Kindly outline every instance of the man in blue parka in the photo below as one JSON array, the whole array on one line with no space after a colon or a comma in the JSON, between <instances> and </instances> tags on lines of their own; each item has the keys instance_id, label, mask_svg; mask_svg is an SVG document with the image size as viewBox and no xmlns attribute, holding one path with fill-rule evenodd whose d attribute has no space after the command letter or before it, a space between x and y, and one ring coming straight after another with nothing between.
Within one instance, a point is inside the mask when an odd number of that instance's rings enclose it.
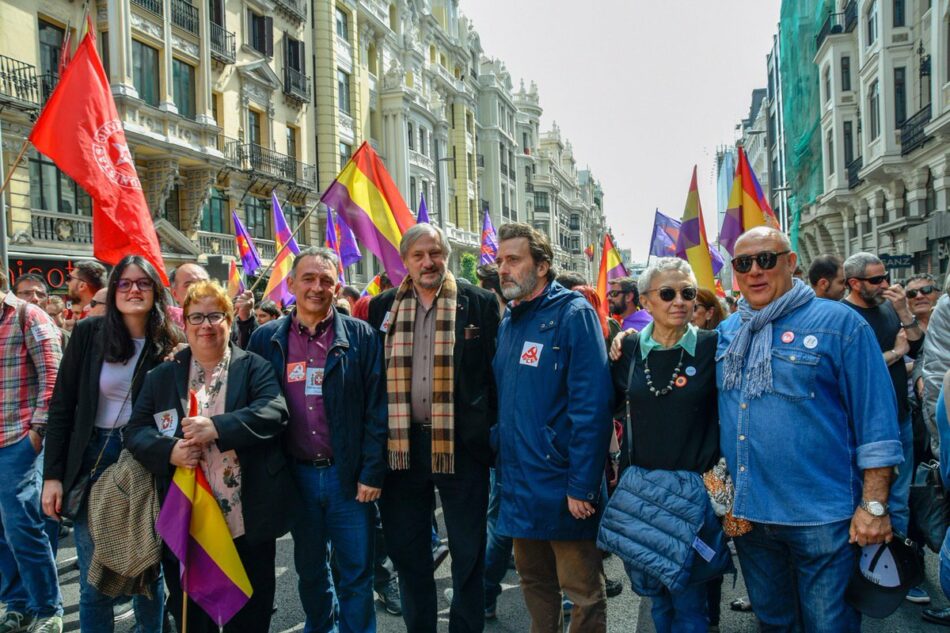
<instances>
[{"instance_id":1,"label":"man in blue parka","mask_svg":"<svg viewBox=\"0 0 950 633\"><path fill-rule=\"evenodd\" d=\"M601 327L593 307L579 294L554 283L553 252L545 236L526 224L504 224L499 231L498 267L503 295L511 302L499 330L498 345L493 364L498 391L499 419L496 432L497 468L501 483L501 506L497 531L514 538L514 554L525 602L531 616L533 633L562 632L561 591L574 602L570 631L606 631L606 600L602 556L594 542L606 495L604 468L612 429L610 376Z\"/></svg>"}]
</instances>

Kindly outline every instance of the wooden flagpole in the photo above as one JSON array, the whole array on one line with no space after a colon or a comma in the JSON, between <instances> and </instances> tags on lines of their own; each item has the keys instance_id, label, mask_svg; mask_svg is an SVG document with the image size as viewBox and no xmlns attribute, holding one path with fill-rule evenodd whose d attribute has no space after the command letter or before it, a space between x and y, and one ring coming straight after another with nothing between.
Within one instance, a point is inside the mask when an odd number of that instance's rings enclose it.
<instances>
[{"instance_id":1,"label":"wooden flagpole","mask_svg":"<svg viewBox=\"0 0 950 633\"><path fill-rule=\"evenodd\" d=\"M271 270L279 255L286 249L289 244L290 240L287 240L275 254L271 261L261 274L260 273L254 283L248 291L253 292L258 285L263 279L267 272ZM312 214L318 207L321 201L318 200L310 209L291 234L291 239L295 239L297 234L307 221Z\"/></svg>"}]
</instances>

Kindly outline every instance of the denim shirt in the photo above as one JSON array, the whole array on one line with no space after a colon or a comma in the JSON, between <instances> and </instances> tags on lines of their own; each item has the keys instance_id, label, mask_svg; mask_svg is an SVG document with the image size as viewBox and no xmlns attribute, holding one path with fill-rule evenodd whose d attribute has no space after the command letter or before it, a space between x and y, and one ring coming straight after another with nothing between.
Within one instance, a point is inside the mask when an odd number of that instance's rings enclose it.
<instances>
[{"instance_id":1,"label":"denim shirt","mask_svg":"<svg viewBox=\"0 0 950 633\"><path fill-rule=\"evenodd\" d=\"M720 446L736 485L734 515L756 522L786 525L822 525L851 518L862 497L863 470L901 464L902 454L894 390L874 334L867 322L850 308L825 299L815 299L773 322L772 361L773 391L753 399L742 398L742 389L723 390L723 356L742 325L739 313L720 324L717 354L717 382L719 386Z\"/></svg>"}]
</instances>

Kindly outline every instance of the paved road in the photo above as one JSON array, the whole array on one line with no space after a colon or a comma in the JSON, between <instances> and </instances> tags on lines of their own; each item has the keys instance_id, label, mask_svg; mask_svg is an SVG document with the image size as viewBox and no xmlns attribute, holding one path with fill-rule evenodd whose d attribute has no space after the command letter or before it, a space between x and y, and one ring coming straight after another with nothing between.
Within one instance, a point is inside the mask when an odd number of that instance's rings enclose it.
<instances>
[{"instance_id":1,"label":"paved road","mask_svg":"<svg viewBox=\"0 0 950 633\"><path fill-rule=\"evenodd\" d=\"M293 566L293 542L288 536L278 541L277 556L277 612L272 623L271 633L286 633L303 630L304 616L296 591L296 577ZM654 633L649 613L649 600L639 598L630 592L629 584L625 582L624 593L608 601L608 632L613 633ZM498 605L498 619L487 623L486 633L524 633L529 630L529 622L518 585L517 573L509 570ZM921 606L906 603L895 614L885 620L865 619L863 630L872 633L937 632L948 629L922 622L920 618ZM750 614L730 612L727 604L734 598L745 594L740 575L734 589L730 578L723 585L723 616L720 631L734 633L754 633L756 629L754 619ZM72 571L61 576L65 605L66 631L79 631L77 606L78 598L78 572ZM448 605L441 597L444 590L450 586L448 558L436 573L440 602L440 632L448 632ZM948 606L950 602L942 596L936 575L937 557L928 553L926 587L934 598L936 606ZM402 619L388 614L377 604L378 630L382 633L404 633L405 629ZM611 578L623 577L622 567L615 557L606 561L607 576ZM75 553L71 538L63 542L60 552L61 561ZM116 633L130 633L133 629L132 623L127 621L116 626Z\"/></svg>"}]
</instances>

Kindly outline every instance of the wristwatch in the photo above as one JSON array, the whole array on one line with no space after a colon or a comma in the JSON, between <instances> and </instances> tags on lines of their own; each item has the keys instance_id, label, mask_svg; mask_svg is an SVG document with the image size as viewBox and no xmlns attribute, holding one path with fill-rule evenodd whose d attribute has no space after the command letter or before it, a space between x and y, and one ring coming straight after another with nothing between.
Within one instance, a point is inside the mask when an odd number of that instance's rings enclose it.
<instances>
[{"instance_id":1,"label":"wristwatch","mask_svg":"<svg viewBox=\"0 0 950 633\"><path fill-rule=\"evenodd\" d=\"M888 507L886 503L882 503L878 501L868 500L862 499L859 507L875 517L882 517L888 515Z\"/></svg>"},{"instance_id":2,"label":"wristwatch","mask_svg":"<svg viewBox=\"0 0 950 633\"><path fill-rule=\"evenodd\" d=\"M904 329L909 329L918 326L919 322L916 316L910 321L912 322L905 324L902 322L900 323L900 327Z\"/></svg>"}]
</instances>

